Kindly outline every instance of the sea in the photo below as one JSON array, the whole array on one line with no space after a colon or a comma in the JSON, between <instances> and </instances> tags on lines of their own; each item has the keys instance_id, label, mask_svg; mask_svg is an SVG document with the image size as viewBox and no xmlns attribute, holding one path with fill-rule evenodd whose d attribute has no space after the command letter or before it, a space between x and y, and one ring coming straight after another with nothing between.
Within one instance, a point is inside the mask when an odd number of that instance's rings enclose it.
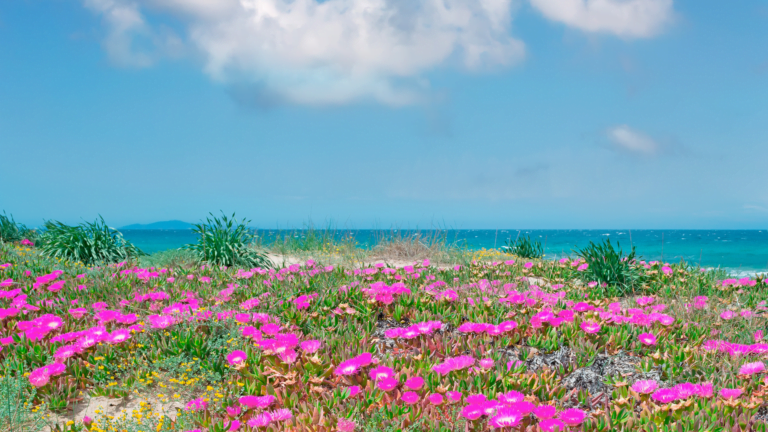
<instances>
[{"instance_id":1,"label":"sea","mask_svg":"<svg viewBox=\"0 0 768 432\"><path fill-rule=\"evenodd\" d=\"M360 247L369 248L388 236L402 237L419 234L423 237L443 236L447 242L474 250L481 249L501 248L519 236L529 236L540 241L544 246L546 258L553 259L575 256L575 252L592 242L596 243L608 239L627 253L633 246L638 256L646 260L658 260L670 263L684 261L691 265L706 268L721 268L736 276L753 275L759 273L768 273L768 230L529 230L499 229L495 230L422 230L418 231L340 230L325 232L337 239L352 236ZM197 242L197 236L190 230L121 230L125 238L147 253L152 253L179 248L186 244ZM307 235L308 230L254 230L255 234L263 244L271 244L276 237L292 236L299 239Z\"/></svg>"}]
</instances>

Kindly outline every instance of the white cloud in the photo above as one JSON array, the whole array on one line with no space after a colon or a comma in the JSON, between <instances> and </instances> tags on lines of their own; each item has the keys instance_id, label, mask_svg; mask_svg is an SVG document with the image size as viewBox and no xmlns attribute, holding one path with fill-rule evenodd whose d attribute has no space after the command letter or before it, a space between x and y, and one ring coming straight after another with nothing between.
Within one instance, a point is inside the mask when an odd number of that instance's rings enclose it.
<instances>
[{"instance_id":1,"label":"white cloud","mask_svg":"<svg viewBox=\"0 0 768 432\"><path fill-rule=\"evenodd\" d=\"M610 33L623 37L649 37L657 34L671 21L673 14L673 0L530 0L531 4L547 18L587 32L597 32Z\"/></svg>"},{"instance_id":2,"label":"white cloud","mask_svg":"<svg viewBox=\"0 0 768 432\"><path fill-rule=\"evenodd\" d=\"M614 145L622 150L637 154L652 156L656 154L659 150L659 146L654 140L647 136L632 129L625 125L621 125L608 129L607 134L608 138Z\"/></svg>"},{"instance_id":3,"label":"white cloud","mask_svg":"<svg viewBox=\"0 0 768 432\"><path fill-rule=\"evenodd\" d=\"M369 98L392 105L412 103L417 100L424 85L418 78L420 74L454 59L470 70L514 64L525 56L524 44L510 35L513 0L329 0L322 2L312 0L85 0L87 6L103 15L110 28L105 44L108 53L121 64L150 65L151 59L131 49L131 37L136 34L151 34L141 10L150 9L159 14L169 14L185 25L189 43L203 54L204 70L214 79L224 82L251 83L268 94L294 103L309 104L343 103Z\"/></svg>"}]
</instances>

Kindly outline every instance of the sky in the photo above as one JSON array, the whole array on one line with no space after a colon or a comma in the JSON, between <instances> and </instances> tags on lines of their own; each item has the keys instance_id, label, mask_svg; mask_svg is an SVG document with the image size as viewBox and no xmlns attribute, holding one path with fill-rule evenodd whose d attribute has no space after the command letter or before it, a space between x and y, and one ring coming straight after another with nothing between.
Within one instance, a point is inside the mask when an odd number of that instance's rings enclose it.
<instances>
[{"instance_id":1,"label":"sky","mask_svg":"<svg viewBox=\"0 0 768 432\"><path fill-rule=\"evenodd\" d=\"M262 228L300 228L308 223L346 228L468 228L767 229L768 217L768 0L653 0L16 0L0 2L0 210L33 227L51 219L73 224L102 215L111 226L175 219L197 222L211 212L235 213Z\"/></svg>"}]
</instances>

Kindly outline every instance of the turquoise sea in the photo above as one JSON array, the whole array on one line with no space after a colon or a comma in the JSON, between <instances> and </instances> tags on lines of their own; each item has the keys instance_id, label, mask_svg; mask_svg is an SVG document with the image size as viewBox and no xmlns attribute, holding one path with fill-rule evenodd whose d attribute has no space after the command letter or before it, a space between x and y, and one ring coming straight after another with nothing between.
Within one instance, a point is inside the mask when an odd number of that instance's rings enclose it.
<instances>
[{"instance_id":1,"label":"turquoise sea","mask_svg":"<svg viewBox=\"0 0 768 432\"><path fill-rule=\"evenodd\" d=\"M677 262L681 260L704 267L721 267L735 274L749 274L768 272L768 230L524 230L500 229L496 230L443 230L438 232L448 240L473 249L502 247L509 238L515 239L518 235L529 235L540 240L545 246L545 252L548 258L573 255L573 250L586 246L591 241L600 242L606 237L618 242L625 251L631 246L635 246L638 254L647 260L663 260L667 262ZM196 241L196 236L189 230L121 230L125 237L146 252L150 253L177 248ZM340 230L333 232L336 238L351 234L362 247L370 247L383 237L392 233L379 230ZM292 235L301 237L307 233L303 230L257 230L256 234L267 244L274 240L276 235ZM435 230L420 230L421 235L435 235ZM399 235L408 235L414 232L404 232Z\"/></svg>"}]
</instances>

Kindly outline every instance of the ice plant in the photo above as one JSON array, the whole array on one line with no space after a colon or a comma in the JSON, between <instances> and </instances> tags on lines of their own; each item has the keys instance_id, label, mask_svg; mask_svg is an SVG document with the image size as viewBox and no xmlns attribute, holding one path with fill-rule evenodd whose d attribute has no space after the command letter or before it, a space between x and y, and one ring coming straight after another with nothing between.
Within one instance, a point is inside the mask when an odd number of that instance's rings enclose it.
<instances>
[{"instance_id":1,"label":"ice plant","mask_svg":"<svg viewBox=\"0 0 768 432\"><path fill-rule=\"evenodd\" d=\"M651 346L657 344L657 340L656 336L650 333L643 333L638 336L639 341L645 345Z\"/></svg>"},{"instance_id":2,"label":"ice plant","mask_svg":"<svg viewBox=\"0 0 768 432\"><path fill-rule=\"evenodd\" d=\"M634 383L631 387L632 390L640 394L650 394L658 388L658 383L654 380L641 380Z\"/></svg>"},{"instance_id":3,"label":"ice plant","mask_svg":"<svg viewBox=\"0 0 768 432\"><path fill-rule=\"evenodd\" d=\"M237 350L228 354L226 358L228 362L231 366L236 367L242 365L247 359L247 355L244 351Z\"/></svg>"},{"instance_id":4,"label":"ice plant","mask_svg":"<svg viewBox=\"0 0 768 432\"><path fill-rule=\"evenodd\" d=\"M762 362L754 362L752 363L747 363L742 365L740 369L739 373L745 375L752 375L764 372L765 370L765 364Z\"/></svg>"}]
</instances>

